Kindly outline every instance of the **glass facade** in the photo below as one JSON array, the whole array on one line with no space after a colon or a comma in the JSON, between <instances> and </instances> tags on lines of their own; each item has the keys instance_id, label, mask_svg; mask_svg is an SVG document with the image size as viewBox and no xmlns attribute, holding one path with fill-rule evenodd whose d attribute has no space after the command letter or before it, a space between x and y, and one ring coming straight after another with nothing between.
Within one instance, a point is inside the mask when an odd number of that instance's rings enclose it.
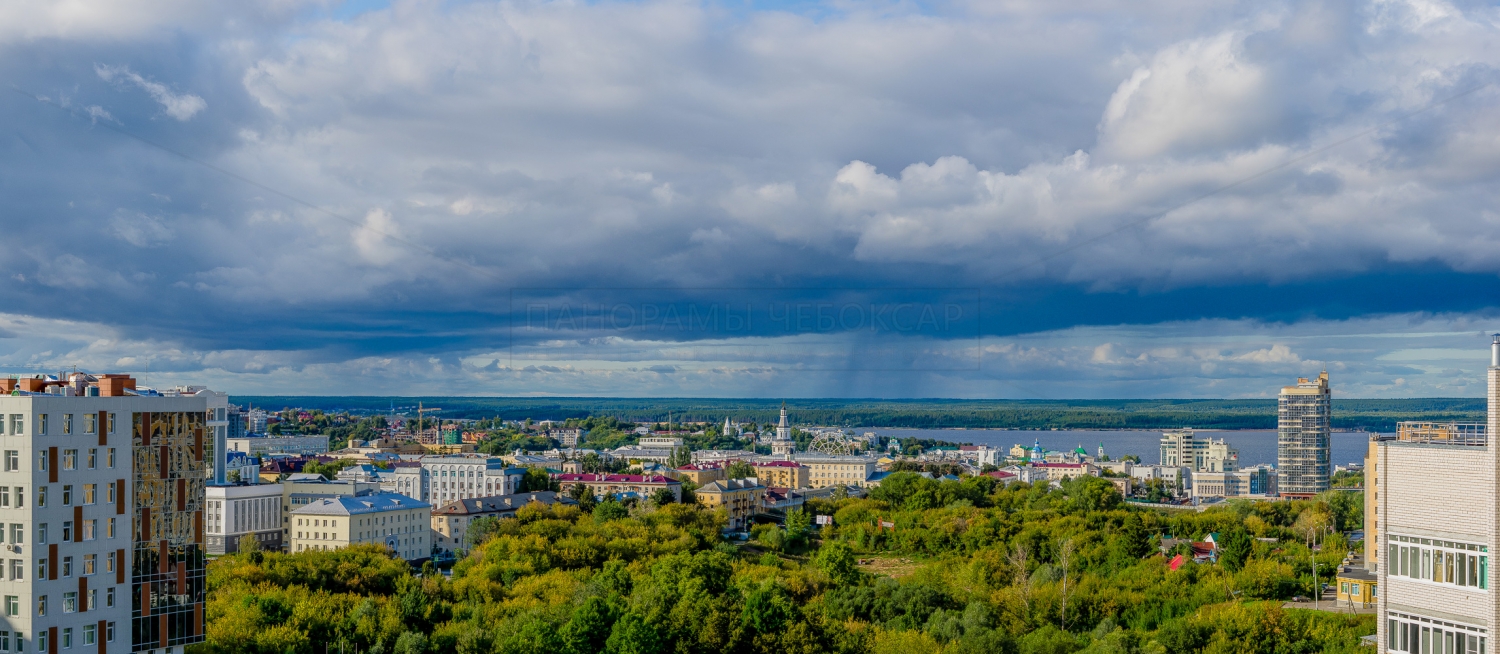
<instances>
[{"instance_id":1,"label":"glass facade","mask_svg":"<svg viewBox=\"0 0 1500 654\"><path fill-rule=\"evenodd\" d=\"M203 508L208 455L213 433L206 429L205 414L196 412L135 413L133 417L133 485L132 520L133 546L132 593L132 651L189 644L203 641L205 578L205 555L203 545Z\"/></svg>"}]
</instances>

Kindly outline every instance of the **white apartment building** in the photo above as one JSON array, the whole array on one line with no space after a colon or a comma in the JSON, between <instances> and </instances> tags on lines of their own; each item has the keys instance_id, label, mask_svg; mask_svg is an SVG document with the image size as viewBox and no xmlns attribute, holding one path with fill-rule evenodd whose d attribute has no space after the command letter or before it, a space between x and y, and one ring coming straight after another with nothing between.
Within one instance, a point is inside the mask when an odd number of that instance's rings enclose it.
<instances>
[{"instance_id":1,"label":"white apartment building","mask_svg":"<svg viewBox=\"0 0 1500 654\"><path fill-rule=\"evenodd\" d=\"M1160 442L1160 465L1171 467L1183 467L1195 472L1232 472L1238 469L1238 451L1227 444L1224 439L1201 438L1191 429L1164 432Z\"/></svg>"},{"instance_id":2,"label":"white apartment building","mask_svg":"<svg viewBox=\"0 0 1500 654\"><path fill-rule=\"evenodd\" d=\"M181 652L186 645L204 640L203 488L214 458L207 391L162 393L138 388L130 376L74 373L54 377L0 380L0 524L4 539L0 554L0 599L5 615L0 640L18 651L48 653L80 649L103 654L134 652Z\"/></svg>"},{"instance_id":3,"label":"white apartment building","mask_svg":"<svg viewBox=\"0 0 1500 654\"><path fill-rule=\"evenodd\" d=\"M1272 466L1262 464L1228 472L1195 472L1191 474L1192 486L1192 496L1197 497L1266 497L1275 496L1277 492L1277 472Z\"/></svg>"},{"instance_id":4,"label":"white apartment building","mask_svg":"<svg viewBox=\"0 0 1500 654\"><path fill-rule=\"evenodd\" d=\"M508 465L502 458L483 455L453 455L449 456L427 456L422 458L419 465L397 465L392 471L381 474L381 487L384 491L399 493L437 506L463 499L513 494L518 492L525 469Z\"/></svg>"},{"instance_id":5,"label":"white apartment building","mask_svg":"<svg viewBox=\"0 0 1500 654\"><path fill-rule=\"evenodd\" d=\"M1434 423L1399 423L1396 436L1380 438L1373 443L1370 476L1375 486L1370 490L1382 559L1378 566L1378 650L1384 652L1472 654L1489 651L1492 630L1500 624L1500 604L1491 588L1495 583L1487 555L1500 541L1497 531L1497 469L1500 465L1500 444L1494 436L1500 423L1500 337L1497 333L1492 344L1492 361L1487 373L1488 420L1486 424Z\"/></svg>"},{"instance_id":6,"label":"white apartment building","mask_svg":"<svg viewBox=\"0 0 1500 654\"><path fill-rule=\"evenodd\" d=\"M226 439L227 450L242 452L258 458L268 454L286 454L302 456L325 454L329 451L328 436L312 435L310 436L260 436L230 439Z\"/></svg>"},{"instance_id":7,"label":"white apartment building","mask_svg":"<svg viewBox=\"0 0 1500 654\"><path fill-rule=\"evenodd\" d=\"M240 551L252 539L261 550L281 551L283 544L282 508L283 484L237 484L233 485L210 485L206 487L205 536L207 552L211 555L231 554Z\"/></svg>"},{"instance_id":8,"label":"white apartment building","mask_svg":"<svg viewBox=\"0 0 1500 654\"><path fill-rule=\"evenodd\" d=\"M430 558L432 550L431 535L431 504L395 493L375 493L365 495L324 498L305 505L292 512L292 534L290 551L294 553L313 550L335 550L354 544L383 544L397 556L409 561Z\"/></svg>"}]
</instances>

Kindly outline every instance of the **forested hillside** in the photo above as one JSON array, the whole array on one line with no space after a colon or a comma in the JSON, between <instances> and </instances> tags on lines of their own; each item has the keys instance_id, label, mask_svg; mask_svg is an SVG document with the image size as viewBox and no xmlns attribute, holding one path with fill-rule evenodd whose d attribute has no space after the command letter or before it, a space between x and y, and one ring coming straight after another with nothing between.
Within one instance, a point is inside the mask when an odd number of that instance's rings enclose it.
<instances>
[{"instance_id":1,"label":"forested hillside","mask_svg":"<svg viewBox=\"0 0 1500 654\"><path fill-rule=\"evenodd\" d=\"M384 654L917 653L1243 653L1356 652L1359 636L1375 632L1373 618L1281 608L1279 600L1311 591L1313 556L1302 543L1306 531L1352 526L1359 521L1358 501L1336 493L1320 501L1239 504L1209 511L1166 514L1126 506L1108 481L1088 477L1056 489L1015 484L1001 488L985 477L939 483L907 473L893 476L869 498L813 503L811 512L835 516L836 526L816 534L807 514L792 514L786 527L759 527L752 542L734 545L718 537L725 518L696 506L602 503L589 514L576 507L524 508L517 517L493 524L447 577L428 567L418 575L374 548L288 555L253 552L216 559L209 568L208 642L193 648L196 653L317 654L336 652ZM1160 537L1199 538L1218 531L1225 546L1219 563L1186 563L1173 572L1155 547ZM1341 536L1332 536L1315 557L1324 580L1347 550Z\"/></svg>"}]
</instances>

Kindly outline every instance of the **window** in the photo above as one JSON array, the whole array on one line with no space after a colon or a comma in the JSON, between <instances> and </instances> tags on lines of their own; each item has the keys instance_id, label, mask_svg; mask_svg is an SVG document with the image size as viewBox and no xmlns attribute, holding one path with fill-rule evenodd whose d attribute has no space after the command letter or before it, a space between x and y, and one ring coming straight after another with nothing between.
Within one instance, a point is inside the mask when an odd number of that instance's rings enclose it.
<instances>
[{"instance_id":1,"label":"window","mask_svg":"<svg viewBox=\"0 0 1500 654\"><path fill-rule=\"evenodd\" d=\"M115 622L107 622L106 625L106 642L114 642L115 638Z\"/></svg>"},{"instance_id":2,"label":"window","mask_svg":"<svg viewBox=\"0 0 1500 654\"><path fill-rule=\"evenodd\" d=\"M38 458L37 471L46 471L48 468L48 450L43 449L38 451Z\"/></svg>"},{"instance_id":3,"label":"window","mask_svg":"<svg viewBox=\"0 0 1500 654\"><path fill-rule=\"evenodd\" d=\"M88 450L87 465L87 469L95 469L97 460L98 452L96 448L92 448Z\"/></svg>"},{"instance_id":4,"label":"window","mask_svg":"<svg viewBox=\"0 0 1500 654\"><path fill-rule=\"evenodd\" d=\"M88 414L84 414L84 418L83 425L84 429L83 433L88 434L92 434L96 433L97 415L90 413Z\"/></svg>"},{"instance_id":5,"label":"window","mask_svg":"<svg viewBox=\"0 0 1500 654\"><path fill-rule=\"evenodd\" d=\"M15 471L19 471L19 450L6 450L5 453L4 466L4 470L8 472Z\"/></svg>"},{"instance_id":6,"label":"window","mask_svg":"<svg viewBox=\"0 0 1500 654\"><path fill-rule=\"evenodd\" d=\"M78 454L78 449L64 449L62 453L62 470L72 470L76 469Z\"/></svg>"},{"instance_id":7,"label":"window","mask_svg":"<svg viewBox=\"0 0 1500 654\"><path fill-rule=\"evenodd\" d=\"M10 632L6 631L0 630L0 652L10 652ZM18 650L19 652L20 638L20 632L17 632L17 640Z\"/></svg>"},{"instance_id":8,"label":"window","mask_svg":"<svg viewBox=\"0 0 1500 654\"><path fill-rule=\"evenodd\" d=\"M83 561L83 569L82 574L86 576L95 574L96 568L97 554L85 554Z\"/></svg>"},{"instance_id":9,"label":"window","mask_svg":"<svg viewBox=\"0 0 1500 654\"><path fill-rule=\"evenodd\" d=\"M109 448L107 451L107 467L111 468L115 468L115 458L116 452L115 448Z\"/></svg>"},{"instance_id":10,"label":"window","mask_svg":"<svg viewBox=\"0 0 1500 654\"><path fill-rule=\"evenodd\" d=\"M83 489L83 505L92 505L96 503L97 489L97 484L84 484Z\"/></svg>"},{"instance_id":11,"label":"window","mask_svg":"<svg viewBox=\"0 0 1500 654\"><path fill-rule=\"evenodd\" d=\"M116 415L115 413L108 413L108 433L115 433Z\"/></svg>"},{"instance_id":12,"label":"window","mask_svg":"<svg viewBox=\"0 0 1500 654\"><path fill-rule=\"evenodd\" d=\"M64 485L62 488L62 502L63 506L72 506L73 485Z\"/></svg>"},{"instance_id":13,"label":"window","mask_svg":"<svg viewBox=\"0 0 1500 654\"><path fill-rule=\"evenodd\" d=\"M73 632L72 628L63 628L61 631L61 646L64 650L72 647L72 640Z\"/></svg>"},{"instance_id":14,"label":"window","mask_svg":"<svg viewBox=\"0 0 1500 654\"><path fill-rule=\"evenodd\" d=\"M37 632L36 640L38 652L46 652L49 650L48 635L48 631L43 630Z\"/></svg>"},{"instance_id":15,"label":"window","mask_svg":"<svg viewBox=\"0 0 1500 654\"><path fill-rule=\"evenodd\" d=\"M77 611L77 597L78 593L75 591L64 592L64 600L63 609L64 613L72 613Z\"/></svg>"},{"instance_id":16,"label":"window","mask_svg":"<svg viewBox=\"0 0 1500 654\"><path fill-rule=\"evenodd\" d=\"M46 507L47 503L47 486L39 486L37 490L37 505L39 508Z\"/></svg>"},{"instance_id":17,"label":"window","mask_svg":"<svg viewBox=\"0 0 1500 654\"><path fill-rule=\"evenodd\" d=\"M71 577L73 572L73 556L64 556L62 559L62 577Z\"/></svg>"},{"instance_id":18,"label":"window","mask_svg":"<svg viewBox=\"0 0 1500 654\"><path fill-rule=\"evenodd\" d=\"M15 492L15 508L24 508L24 497L25 495L24 486L18 486L14 488Z\"/></svg>"},{"instance_id":19,"label":"window","mask_svg":"<svg viewBox=\"0 0 1500 654\"><path fill-rule=\"evenodd\" d=\"M116 522L116 518L108 518L106 528L106 538L112 539L116 537L115 526Z\"/></svg>"},{"instance_id":20,"label":"window","mask_svg":"<svg viewBox=\"0 0 1500 654\"><path fill-rule=\"evenodd\" d=\"M115 606L115 587L110 587L106 589L106 607L111 607Z\"/></svg>"},{"instance_id":21,"label":"window","mask_svg":"<svg viewBox=\"0 0 1500 654\"><path fill-rule=\"evenodd\" d=\"M62 419L62 434L73 434L73 414L63 414Z\"/></svg>"},{"instance_id":22,"label":"window","mask_svg":"<svg viewBox=\"0 0 1500 654\"><path fill-rule=\"evenodd\" d=\"M82 645L86 646L96 644L96 625L86 625L82 627Z\"/></svg>"},{"instance_id":23,"label":"window","mask_svg":"<svg viewBox=\"0 0 1500 654\"><path fill-rule=\"evenodd\" d=\"M105 503L115 503L115 484L105 484L106 492L106 496Z\"/></svg>"},{"instance_id":24,"label":"window","mask_svg":"<svg viewBox=\"0 0 1500 654\"><path fill-rule=\"evenodd\" d=\"M20 605L19 596L11 595L7 595L5 598L5 614L10 617L18 617L20 612Z\"/></svg>"},{"instance_id":25,"label":"window","mask_svg":"<svg viewBox=\"0 0 1500 654\"><path fill-rule=\"evenodd\" d=\"M47 615L48 607L48 596L44 595L38 596L37 613L38 616L43 616Z\"/></svg>"},{"instance_id":26,"label":"window","mask_svg":"<svg viewBox=\"0 0 1500 654\"><path fill-rule=\"evenodd\" d=\"M49 414L40 414L37 431L37 435L44 435L48 432L49 420Z\"/></svg>"},{"instance_id":27,"label":"window","mask_svg":"<svg viewBox=\"0 0 1500 654\"><path fill-rule=\"evenodd\" d=\"M42 523L38 525L37 537L39 545L43 545L48 543L48 523Z\"/></svg>"},{"instance_id":28,"label":"window","mask_svg":"<svg viewBox=\"0 0 1500 654\"><path fill-rule=\"evenodd\" d=\"M114 572L116 560L116 555L113 551L106 555L105 573Z\"/></svg>"},{"instance_id":29,"label":"window","mask_svg":"<svg viewBox=\"0 0 1500 654\"><path fill-rule=\"evenodd\" d=\"M88 591L86 603L83 610L94 610L98 608L97 597L97 589L89 589Z\"/></svg>"},{"instance_id":30,"label":"window","mask_svg":"<svg viewBox=\"0 0 1500 654\"><path fill-rule=\"evenodd\" d=\"M24 432L24 416L20 414L11 414L10 419L10 435L22 435Z\"/></svg>"},{"instance_id":31,"label":"window","mask_svg":"<svg viewBox=\"0 0 1500 654\"><path fill-rule=\"evenodd\" d=\"M10 492L9 487L0 487L0 508L8 508L10 505Z\"/></svg>"},{"instance_id":32,"label":"window","mask_svg":"<svg viewBox=\"0 0 1500 654\"><path fill-rule=\"evenodd\" d=\"M25 563L23 559L13 559L10 561L9 572L9 579L13 581L24 579L24 567Z\"/></svg>"},{"instance_id":33,"label":"window","mask_svg":"<svg viewBox=\"0 0 1500 654\"><path fill-rule=\"evenodd\" d=\"M22 544L24 541L24 524L18 523L10 524L10 538L12 543L17 544Z\"/></svg>"},{"instance_id":34,"label":"window","mask_svg":"<svg viewBox=\"0 0 1500 654\"><path fill-rule=\"evenodd\" d=\"M47 579L47 558L37 558L37 579Z\"/></svg>"}]
</instances>

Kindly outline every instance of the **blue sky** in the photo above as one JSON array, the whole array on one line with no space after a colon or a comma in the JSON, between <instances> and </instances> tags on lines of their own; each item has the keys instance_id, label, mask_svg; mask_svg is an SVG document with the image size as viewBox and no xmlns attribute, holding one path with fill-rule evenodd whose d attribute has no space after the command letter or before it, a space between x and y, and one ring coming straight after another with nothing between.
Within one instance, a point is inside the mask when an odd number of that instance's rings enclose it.
<instances>
[{"instance_id":1,"label":"blue sky","mask_svg":"<svg viewBox=\"0 0 1500 654\"><path fill-rule=\"evenodd\" d=\"M142 0L60 3L21 1L0 6L0 153L5 239L0 240L0 371L16 374L78 368L149 373L152 384L205 383L237 393L938 397L1260 397L1326 367L1344 397L1478 396L1489 336L1500 329L1500 221L1495 180L1500 169L1500 10L1486 4L1431 1L1046 3L1042 2L356 2Z\"/></svg>"}]
</instances>

